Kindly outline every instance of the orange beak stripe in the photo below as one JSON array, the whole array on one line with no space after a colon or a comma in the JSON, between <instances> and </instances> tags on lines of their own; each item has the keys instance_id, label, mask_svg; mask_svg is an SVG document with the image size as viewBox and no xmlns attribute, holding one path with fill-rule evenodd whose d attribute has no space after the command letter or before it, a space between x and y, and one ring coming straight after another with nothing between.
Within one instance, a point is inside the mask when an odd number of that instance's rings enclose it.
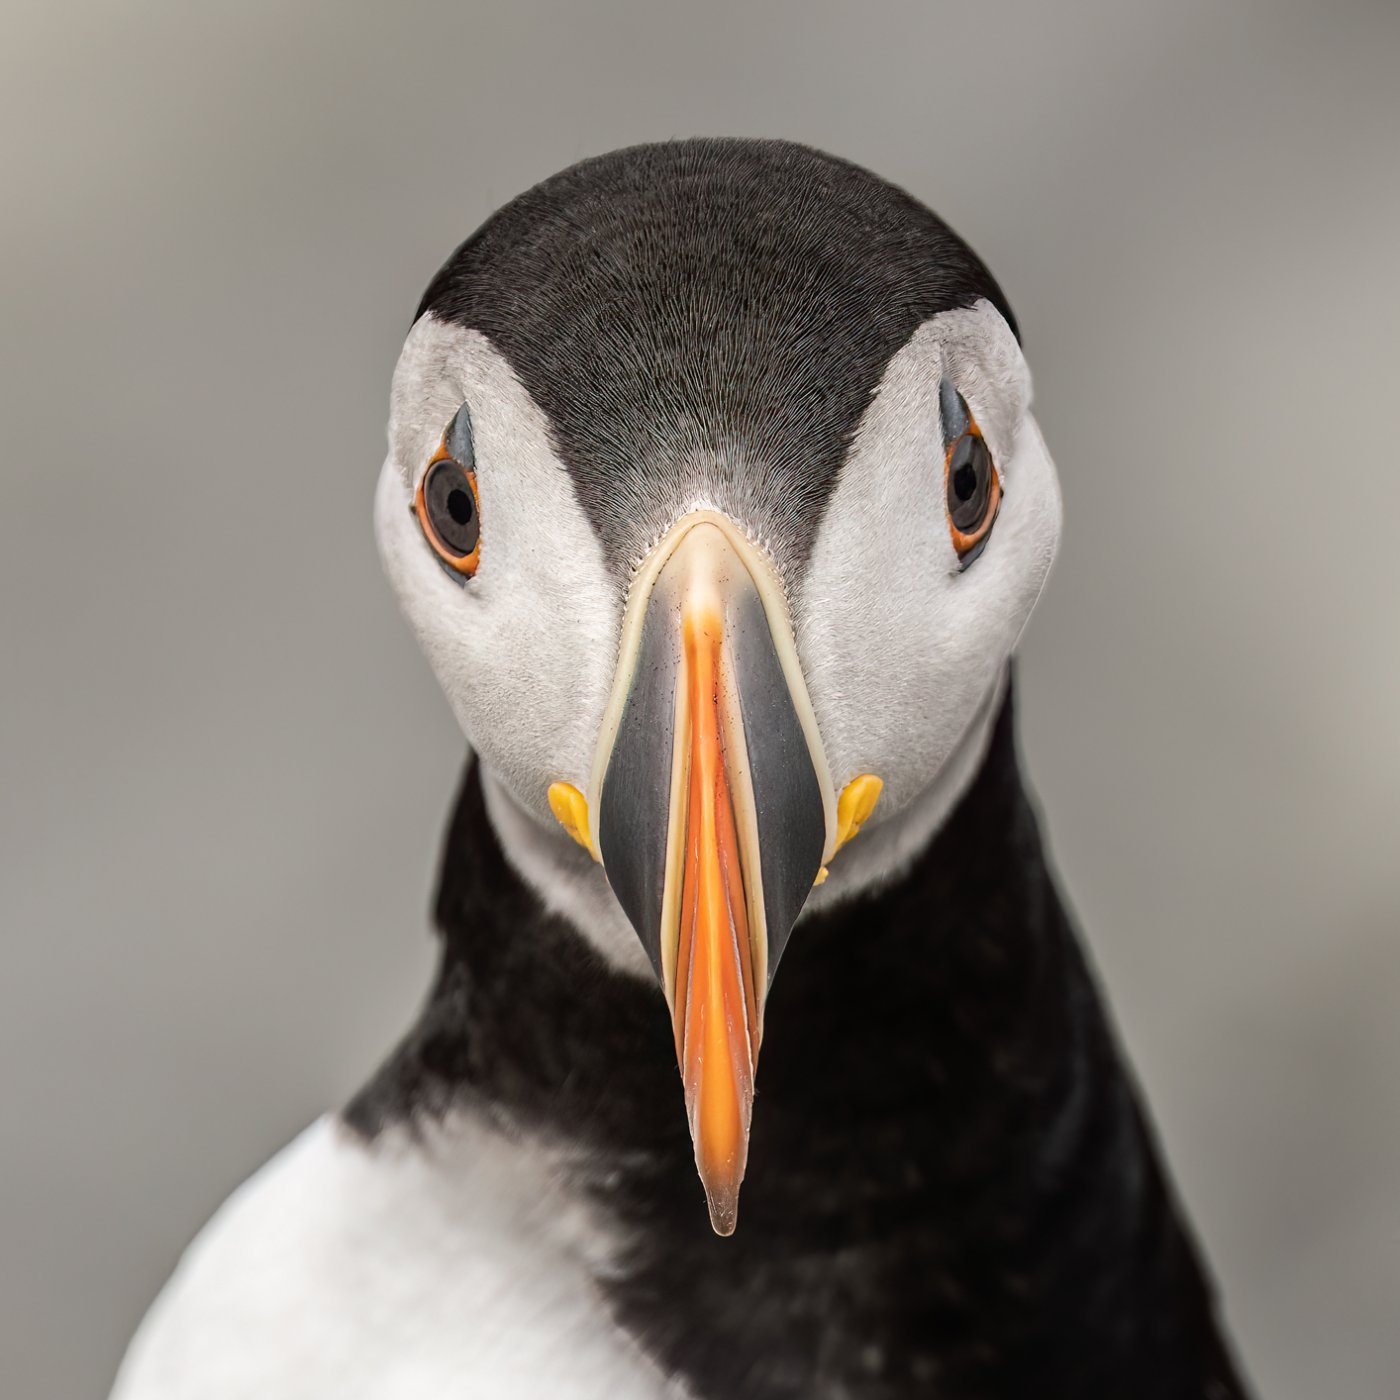
<instances>
[{"instance_id":1,"label":"orange beak stripe","mask_svg":"<svg viewBox=\"0 0 1400 1400\"><path fill-rule=\"evenodd\" d=\"M706 1191L713 1227L721 1236L734 1232L738 1197L746 1166L756 1064L761 1030L743 867L723 738L723 621L717 609L703 605L685 609L683 639L689 721L685 839L673 1008L676 1044L698 1169Z\"/></svg>"}]
</instances>

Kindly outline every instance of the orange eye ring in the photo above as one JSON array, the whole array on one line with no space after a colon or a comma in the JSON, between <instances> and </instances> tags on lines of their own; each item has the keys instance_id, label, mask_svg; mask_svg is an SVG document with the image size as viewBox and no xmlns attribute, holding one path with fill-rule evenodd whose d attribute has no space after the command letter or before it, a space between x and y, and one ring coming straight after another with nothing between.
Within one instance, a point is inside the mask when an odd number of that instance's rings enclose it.
<instances>
[{"instance_id":1,"label":"orange eye ring","mask_svg":"<svg viewBox=\"0 0 1400 1400\"><path fill-rule=\"evenodd\" d=\"M965 567L973 561L987 540L998 513L1003 493L999 476L979 427L969 413L966 430L948 445L945 455L945 500L949 531L955 551ZM969 518L969 508L976 513Z\"/></svg>"},{"instance_id":2,"label":"orange eye ring","mask_svg":"<svg viewBox=\"0 0 1400 1400\"><path fill-rule=\"evenodd\" d=\"M480 558L480 505L475 473L463 466L441 446L430 462L415 493L413 509L428 544L446 567L468 579L476 573Z\"/></svg>"}]
</instances>

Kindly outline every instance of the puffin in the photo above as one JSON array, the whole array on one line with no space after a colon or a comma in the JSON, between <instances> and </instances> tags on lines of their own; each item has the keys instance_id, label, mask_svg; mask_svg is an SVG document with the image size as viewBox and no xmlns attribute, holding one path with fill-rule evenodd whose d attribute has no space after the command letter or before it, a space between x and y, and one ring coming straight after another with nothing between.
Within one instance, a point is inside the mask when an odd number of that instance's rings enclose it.
<instances>
[{"instance_id":1,"label":"puffin","mask_svg":"<svg viewBox=\"0 0 1400 1400\"><path fill-rule=\"evenodd\" d=\"M190 1246L128 1347L113 1400L897 1400L1232 1400L1245 1394L1207 1271L1055 880L1016 753L1013 655L1057 552L1062 507L1013 313L991 272L946 223L901 188L847 161L783 140L695 139L637 146L575 164L504 205L457 249L427 287L396 367L373 522L386 575L466 738L467 758L442 848L435 914L441 957L418 1019L350 1103L318 1120L230 1197Z\"/></svg>"}]
</instances>

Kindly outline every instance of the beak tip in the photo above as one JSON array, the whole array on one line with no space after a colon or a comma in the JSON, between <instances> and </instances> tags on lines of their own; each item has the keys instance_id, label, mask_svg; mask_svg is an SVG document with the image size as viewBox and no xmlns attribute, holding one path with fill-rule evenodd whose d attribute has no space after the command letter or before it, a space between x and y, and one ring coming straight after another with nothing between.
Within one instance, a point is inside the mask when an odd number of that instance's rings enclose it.
<instances>
[{"instance_id":1,"label":"beak tip","mask_svg":"<svg viewBox=\"0 0 1400 1400\"><path fill-rule=\"evenodd\" d=\"M738 1184L718 1186L713 1186L707 1181L705 1186L711 1226L716 1236L729 1237L734 1233L737 1224Z\"/></svg>"},{"instance_id":2,"label":"beak tip","mask_svg":"<svg viewBox=\"0 0 1400 1400\"><path fill-rule=\"evenodd\" d=\"M739 1139L728 1151L715 1151L712 1144L708 1150L703 1136L696 1136L695 1165L705 1193L710 1222L715 1234L724 1237L732 1235L736 1229L740 1190L746 1174L748 1139L748 1116L746 1112Z\"/></svg>"}]
</instances>

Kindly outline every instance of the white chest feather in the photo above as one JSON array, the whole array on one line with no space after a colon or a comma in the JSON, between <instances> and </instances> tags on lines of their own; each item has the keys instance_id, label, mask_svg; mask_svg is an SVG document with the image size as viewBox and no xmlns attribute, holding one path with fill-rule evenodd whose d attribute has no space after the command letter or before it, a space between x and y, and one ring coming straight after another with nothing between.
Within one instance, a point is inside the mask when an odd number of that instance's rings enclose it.
<instances>
[{"instance_id":1,"label":"white chest feather","mask_svg":"<svg viewBox=\"0 0 1400 1400\"><path fill-rule=\"evenodd\" d=\"M613 1243L579 1199L563 1190L544 1153L470 1122L417 1140L393 1131L367 1147L332 1119L321 1119L233 1195L195 1241L138 1332L119 1374L112 1400L476 1400L486 1397L643 1400L683 1396L612 1321L594 1280L606 1273Z\"/></svg>"}]
</instances>

